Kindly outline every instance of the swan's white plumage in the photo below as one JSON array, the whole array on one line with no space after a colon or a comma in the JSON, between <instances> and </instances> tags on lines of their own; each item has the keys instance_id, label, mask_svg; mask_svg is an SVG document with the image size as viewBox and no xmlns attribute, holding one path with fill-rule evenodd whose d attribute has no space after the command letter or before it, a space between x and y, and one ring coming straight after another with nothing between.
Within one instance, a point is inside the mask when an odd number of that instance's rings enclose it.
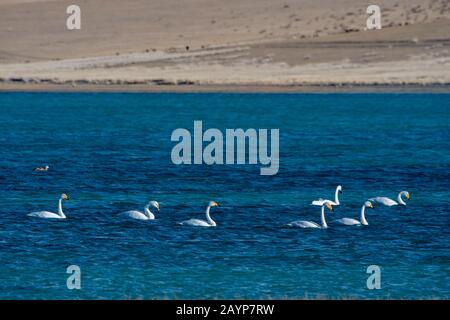
<instances>
[{"instance_id":1,"label":"swan's white plumage","mask_svg":"<svg viewBox=\"0 0 450 320\"><path fill-rule=\"evenodd\" d=\"M374 197L376 198L371 198L369 199L370 201L385 205L386 206L394 206L399 204L395 201L389 198L385 197Z\"/></svg>"},{"instance_id":2,"label":"swan's white plumage","mask_svg":"<svg viewBox=\"0 0 450 320\"><path fill-rule=\"evenodd\" d=\"M322 206L327 203L331 204L331 205L335 206L337 205L336 202L330 200L324 199L317 199L319 200L315 200L310 204L317 206Z\"/></svg>"},{"instance_id":3,"label":"swan's white plumage","mask_svg":"<svg viewBox=\"0 0 450 320\"><path fill-rule=\"evenodd\" d=\"M402 191L398 194L397 199L397 201L391 199L386 197L377 197L371 198L368 200L387 206L406 205L406 204L402 197L405 196L407 201L408 200L410 199L410 195L408 191Z\"/></svg>"},{"instance_id":4,"label":"swan's white plumage","mask_svg":"<svg viewBox=\"0 0 450 320\"><path fill-rule=\"evenodd\" d=\"M349 218L344 218L336 220L335 222L345 225L368 225L368 223L365 217L365 212L366 208L373 208L373 206L372 202L368 201L366 201L361 208L360 213L360 219L359 221L355 219Z\"/></svg>"},{"instance_id":5,"label":"swan's white plumage","mask_svg":"<svg viewBox=\"0 0 450 320\"><path fill-rule=\"evenodd\" d=\"M340 219L337 219L335 222L345 225L361 225L361 222L355 219L349 218L344 218Z\"/></svg>"},{"instance_id":6,"label":"swan's white plumage","mask_svg":"<svg viewBox=\"0 0 450 320\"><path fill-rule=\"evenodd\" d=\"M28 215L28 216L33 217L45 218L54 219L65 219L65 217L63 217L58 214L47 211L41 211L39 212L33 212L29 214Z\"/></svg>"},{"instance_id":7,"label":"swan's white plumage","mask_svg":"<svg viewBox=\"0 0 450 320\"><path fill-rule=\"evenodd\" d=\"M294 227L307 228L321 228L321 226L314 222L308 221L302 221L298 220L300 221L294 221L288 224L288 226Z\"/></svg>"},{"instance_id":8,"label":"swan's white plumage","mask_svg":"<svg viewBox=\"0 0 450 320\"><path fill-rule=\"evenodd\" d=\"M216 226L216 222L211 218L210 213L211 208L214 207L219 206L218 202L212 201L211 201L206 209L206 221L198 219L190 219L179 223L182 225L194 226L199 227L214 227Z\"/></svg>"},{"instance_id":9,"label":"swan's white plumage","mask_svg":"<svg viewBox=\"0 0 450 320\"><path fill-rule=\"evenodd\" d=\"M198 226L205 227L210 227L214 226L210 224L205 221L198 219L189 219L191 220L187 220L180 223L182 225Z\"/></svg>"},{"instance_id":10,"label":"swan's white plumage","mask_svg":"<svg viewBox=\"0 0 450 320\"><path fill-rule=\"evenodd\" d=\"M29 213L28 216L33 217L43 218L52 219L65 219L66 217L62 209L62 202L69 199L67 195L68 194L63 193L60 198L58 204L58 213L55 213L47 211L42 211Z\"/></svg>"},{"instance_id":11,"label":"swan's white plumage","mask_svg":"<svg viewBox=\"0 0 450 320\"><path fill-rule=\"evenodd\" d=\"M342 191L342 186L340 185L339 184L336 188L335 193L335 197L334 201L326 199L319 198L319 199L312 201L311 205L319 206L323 206L324 204L328 202L329 203L333 206L339 206L340 204L339 197L339 193L343 192Z\"/></svg>"},{"instance_id":12,"label":"swan's white plumage","mask_svg":"<svg viewBox=\"0 0 450 320\"><path fill-rule=\"evenodd\" d=\"M325 206L328 210L332 211L332 205L328 202L324 202L324 203L321 208L321 225L311 221L304 221L302 220L294 221L288 224L288 226L292 227L309 228L320 228L324 229L328 227L326 222L325 215Z\"/></svg>"},{"instance_id":13,"label":"swan's white plumage","mask_svg":"<svg viewBox=\"0 0 450 320\"><path fill-rule=\"evenodd\" d=\"M125 217L127 217L132 219L145 220L149 220L149 217L147 216L143 213L139 211L131 210L132 211L128 211L121 214Z\"/></svg>"},{"instance_id":14,"label":"swan's white plumage","mask_svg":"<svg viewBox=\"0 0 450 320\"><path fill-rule=\"evenodd\" d=\"M136 210L132 210L124 212L121 215L127 218L141 220L153 220L155 219L155 215L150 211L150 207L153 207L159 211L160 210L160 206L158 202L156 201L150 201L144 208L144 212L141 212Z\"/></svg>"}]
</instances>

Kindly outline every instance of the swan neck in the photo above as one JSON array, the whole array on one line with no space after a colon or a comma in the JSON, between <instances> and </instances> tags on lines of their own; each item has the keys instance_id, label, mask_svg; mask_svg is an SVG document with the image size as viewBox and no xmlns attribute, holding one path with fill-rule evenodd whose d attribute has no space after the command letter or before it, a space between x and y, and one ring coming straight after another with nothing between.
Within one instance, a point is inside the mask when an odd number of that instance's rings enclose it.
<instances>
[{"instance_id":1,"label":"swan neck","mask_svg":"<svg viewBox=\"0 0 450 320\"><path fill-rule=\"evenodd\" d=\"M402 205L406 205L407 204L403 201L402 197L402 193L401 191L398 195L397 200L398 203Z\"/></svg>"},{"instance_id":2,"label":"swan neck","mask_svg":"<svg viewBox=\"0 0 450 320\"><path fill-rule=\"evenodd\" d=\"M335 195L335 201L336 205L340 205L339 198L339 190L340 189L336 188Z\"/></svg>"},{"instance_id":3,"label":"swan neck","mask_svg":"<svg viewBox=\"0 0 450 320\"><path fill-rule=\"evenodd\" d=\"M216 224L214 220L212 220L212 218L210 216L210 212L211 206L208 206L206 210L206 218L208 223L212 226L216 226Z\"/></svg>"},{"instance_id":4,"label":"swan neck","mask_svg":"<svg viewBox=\"0 0 450 320\"><path fill-rule=\"evenodd\" d=\"M321 208L321 220L322 228L326 228L328 227L325 219L325 208L323 205Z\"/></svg>"},{"instance_id":5,"label":"swan neck","mask_svg":"<svg viewBox=\"0 0 450 320\"><path fill-rule=\"evenodd\" d=\"M155 219L155 218L154 214L150 211L150 205L145 206L145 210L144 208L145 213L149 219Z\"/></svg>"},{"instance_id":6,"label":"swan neck","mask_svg":"<svg viewBox=\"0 0 450 320\"><path fill-rule=\"evenodd\" d=\"M365 210L366 206L364 204L361 209L361 212L360 221L362 225L368 225L368 223L365 217Z\"/></svg>"},{"instance_id":7,"label":"swan neck","mask_svg":"<svg viewBox=\"0 0 450 320\"><path fill-rule=\"evenodd\" d=\"M61 199L63 198L59 199L58 210L58 215L62 217L63 218L65 218L65 216L62 209L62 203L63 199Z\"/></svg>"}]
</instances>

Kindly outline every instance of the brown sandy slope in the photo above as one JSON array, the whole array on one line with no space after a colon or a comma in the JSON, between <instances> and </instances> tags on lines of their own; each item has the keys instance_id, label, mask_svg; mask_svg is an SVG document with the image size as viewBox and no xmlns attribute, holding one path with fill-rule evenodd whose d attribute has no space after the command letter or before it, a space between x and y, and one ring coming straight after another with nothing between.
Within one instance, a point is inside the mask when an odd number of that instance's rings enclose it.
<instances>
[{"instance_id":1,"label":"brown sandy slope","mask_svg":"<svg viewBox=\"0 0 450 320\"><path fill-rule=\"evenodd\" d=\"M72 86L99 85L129 85L150 86L180 84L269 86L361 84L450 84L450 2L445 0L376 0L382 11L383 30L365 31L366 7L373 1L357 0L183 0L129 0L39 1L25 0L0 0L0 88L11 88L37 85L68 84ZM74 3L80 5L82 12L82 30L70 31L65 28L66 6Z\"/></svg>"}]
</instances>

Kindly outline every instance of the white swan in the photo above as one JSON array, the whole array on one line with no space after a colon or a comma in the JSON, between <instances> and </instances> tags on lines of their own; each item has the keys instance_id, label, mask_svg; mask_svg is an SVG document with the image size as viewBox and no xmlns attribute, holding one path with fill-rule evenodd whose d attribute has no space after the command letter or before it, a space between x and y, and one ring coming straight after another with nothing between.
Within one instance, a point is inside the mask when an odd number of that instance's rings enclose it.
<instances>
[{"instance_id":1,"label":"white swan","mask_svg":"<svg viewBox=\"0 0 450 320\"><path fill-rule=\"evenodd\" d=\"M43 218L58 219L65 219L66 217L63 212L62 207L62 201L64 200L68 200L69 198L67 194L63 193L60 198L59 201L58 209L58 213L54 213L46 211L36 212L29 213L28 216L35 217Z\"/></svg>"},{"instance_id":2,"label":"white swan","mask_svg":"<svg viewBox=\"0 0 450 320\"><path fill-rule=\"evenodd\" d=\"M382 204L386 206L404 205L406 205L406 204L402 198L402 196L405 196L406 200L408 200L410 199L410 195L408 191L401 191L398 195L397 197L397 201L395 201L389 198L385 197L379 197L371 198L368 200Z\"/></svg>"},{"instance_id":3,"label":"white swan","mask_svg":"<svg viewBox=\"0 0 450 320\"><path fill-rule=\"evenodd\" d=\"M368 208L374 208L372 202L368 201L366 201L361 208L360 215L360 221L350 218L344 218L336 220L337 223L340 223L344 225L368 225L368 223L365 217L365 209Z\"/></svg>"},{"instance_id":4,"label":"white swan","mask_svg":"<svg viewBox=\"0 0 450 320\"><path fill-rule=\"evenodd\" d=\"M198 219L192 219L179 223L182 225L198 226L203 227L214 227L216 226L216 222L210 218L210 209L213 207L219 206L219 205L216 201L211 201L208 206L206 210L206 217L207 221L202 220Z\"/></svg>"},{"instance_id":5,"label":"white swan","mask_svg":"<svg viewBox=\"0 0 450 320\"><path fill-rule=\"evenodd\" d=\"M334 206L339 206L340 204L338 195L340 194L338 193L342 193L342 187L343 186L339 185L336 187L335 194L335 200L333 201L325 199L320 198L320 199L312 201L312 203L310 204L317 206L322 206L325 202L329 202Z\"/></svg>"},{"instance_id":6,"label":"white swan","mask_svg":"<svg viewBox=\"0 0 450 320\"><path fill-rule=\"evenodd\" d=\"M154 220L155 218L154 214L150 211L150 207L153 207L160 211L160 206L158 202L156 201L150 201L144 208L144 213L139 211L133 210L122 213L123 216L134 219L143 220Z\"/></svg>"},{"instance_id":7,"label":"white swan","mask_svg":"<svg viewBox=\"0 0 450 320\"><path fill-rule=\"evenodd\" d=\"M321 208L321 226L314 222L310 221L295 221L288 224L288 226L294 227L309 228L327 228L328 226L326 222L325 215L325 206L330 212L333 210L332 206L330 202L324 202L324 203Z\"/></svg>"}]
</instances>

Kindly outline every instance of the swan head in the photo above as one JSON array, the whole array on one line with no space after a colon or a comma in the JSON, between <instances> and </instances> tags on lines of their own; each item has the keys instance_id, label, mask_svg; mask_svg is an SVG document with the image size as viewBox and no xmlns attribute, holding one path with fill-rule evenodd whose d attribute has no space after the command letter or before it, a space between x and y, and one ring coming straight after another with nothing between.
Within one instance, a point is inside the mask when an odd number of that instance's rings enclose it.
<instances>
[{"instance_id":1,"label":"swan head","mask_svg":"<svg viewBox=\"0 0 450 320\"><path fill-rule=\"evenodd\" d=\"M336 189L339 193L342 193L342 186L340 185L338 185Z\"/></svg>"},{"instance_id":2,"label":"swan head","mask_svg":"<svg viewBox=\"0 0 450 320\"><path fill-rule=\"evenodd\" d=\"M214 201L210 201L209 203L209 207L216 207L220 205L218 203Z\"/></svg>"},{"instance_id":3,"label":"swan head","mask_svg":"<svg viewBox=\"0 0 450 320\"><path fill-rule=\"evenodd\" d=\"M374 208L374 206L372 202L368 201L367 200L364 204L365 207L368 208Z\"/></svg>"},{"instance_id":4,"label":"swan head","mask_svg":"<svg viewBox=\"0 0 450 320\"><path fill-rule=\"evenodd\" d=\"M156 201L151 201L150 200L149 205L157 209L159 213L160 209L160 206L158 202Z\"/></svg>"},{"instance_id":5,"label":"swan head","mask_svg":"<svg viewBox=\"0 0 450 320\"><path fill-rule=\"evenodd\" d=\"M410 198L410 193L407 191L402 191L401 193L404 195L407 200L411 199Z\"/></svg>"},{"instance_id":6,"label":"swan head","mask_svg":"<svg viewBox=\"0 0 450 320\"><path fill-rule=\"evenodd\" d=\"M64 200L68 200L69 198L67 194L65 193L64 192L61 196L61 199Z\"/></svg>"},{"instance_id":7,"label":"swan head","mask_svg":"<svg viewBox=\"0 0 450 320\"><path fill-rule=\"evenodd\" d=\"M333 210L333 208L330 202L325 202L324 205L331 213Z\"/></svg>"}]
</instances>

